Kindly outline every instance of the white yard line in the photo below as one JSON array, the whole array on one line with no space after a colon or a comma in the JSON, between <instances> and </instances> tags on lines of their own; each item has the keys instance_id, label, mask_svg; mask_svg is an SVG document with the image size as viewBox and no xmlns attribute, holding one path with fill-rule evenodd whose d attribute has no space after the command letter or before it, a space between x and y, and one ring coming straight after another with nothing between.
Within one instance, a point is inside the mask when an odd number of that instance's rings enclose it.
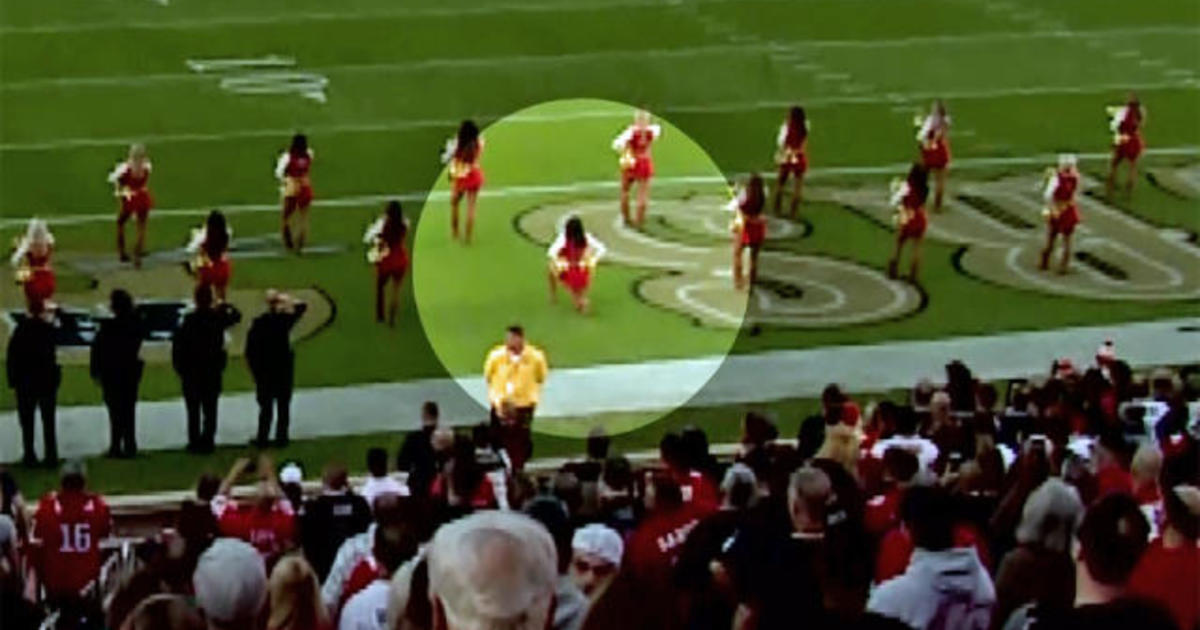
<instances>
[{"instance_id":1,"label":"white yard line","mask_svg":"<svg viewBox=\"0 0 1200 630\"><path fill-rule=\"evenodd\" d=\"M551 194L603 192L618 189L618 182L614 179L588 181L554 185L515 185L503 187L484 187L481 196L485 198L533 196ZM433 192L415 191L370 194L316 199L313 206L335 208L379 204L391 199L420 202L425 200L444 201L449 196L446 190ZM1032 166L1050 164L1056 159L1056 155L1050 153L1023 156L956 158L952 168L969 170L1004 166ZM216 206L227 214L262 212L278 212L278 202L267 203L233 204L214 203L205 206L186 208L155 208L151 216L198 216L207 214ZM810 169L807 176L813 178L844 176L901 174L910 167L910 163L894 163L885 165L816 167ZM732 174L729 179L712 175L676 176L662 176L654 178L655 186L677 186L723 184L739 179L745 174ZM112 208L105 208L93 213L45 216L46 220L53 225L74 225L113 221ZM1174 147L1156 147L1145 150L1147 156L1200 156L1200 146L1185 145ZM12 216L0 219L0 229L25 226L30 216ZM1107 160L1112 156L1108 152L1077 153L1077 159L1087 161ZM764 177L769 179L774 176L768 172Z\"/></svg>"},{"instance_id":2,"label":"white yard line","mask_svg":"<svg viewBox=\"0 0 1200 630\"><path fill-rule=\"evenodd\" d=\"M1120 357L1136 367L1193 362L1198 333L1188 331L1200 325L1200 318L1188 318L941 339L773 351L728 357L714 356L551 370L538 417L580 417L619 412L653 412L683 405L704 406L769 402L792 398L817 396L825 385L835 381L854 394L910 387L920 378L944 379L944 364L959 358L983 380L1043 375L1053 359L1070 358L1078 365L1090 365L1096 349L1104 339L1113 339ZM487 418L482 403L486 398L481 376L471 375L462 377L298 390L293 401L293 438L410 430L417 427L417 411L424 400L436 400L453 423L469 425ZM107 448L106 413L102 406L60 407L58 414L60 453L67 457L99 454ZM147 450L181 448L185 432L181 400L142 402L138 409L139 444ZM253 393L236 393L221 397L219 443L242 444L254 433L258 413ZM0 413L0 462L20 458L19 426L13 412ZM696 383L705 384L697 395Z\"/></svg>"},{"instance_id":3,"label":"white yard line","mask_svg":"<svg viewBox=\"0 0 1200 630\"><path fill-rule=\"evenodd\" d=\"M277 14L258 16L227 16L208 18L192 18L172 20L132 20L64 23L20 26L0 26L0 35L77 33L113 30L183 30L211 28L328 22L374 21L383 19L485 17L513 13L573 13L608 10L648 8L668 8L672 6L659 0L611 0L602 2L526 3L491 2L484 5L449 7L408 7L379 11L282 11ZM735 0L704 0L711 3L739 1Z\"/></svg>"},{"instance_id":4,"label":"white yard line","mask_svg":"<svg viewBox=\"0 0 1200 630\"><path fill-rule=\"evenodd\" d=\"M601 50L575 53L506 55L434 58L400 62L371 62L317 66L304 65L301 69L307 72L326 73L353 72L406 72L446 68L511 68L516 66L630 59L686 58L711 54L771 54L780 59L802 56L802 52L817 49L853 49L870 50L912 46L973 44L1023 41L1041 39L1079 39L1172 34L1200 36L1200 27L1145 27L1086 31L1022 31L987 33L965 36L932 36L863 40L813 40L790 42L765 42L756 38L750 43L730 43L670 48ZM9 81L0 84L0 91L12 91L67 87L128 87L170 82L194 82L203 80L205 75L192 72L168 72L133 75L41 77ZM1137 51L1125 50L1121 52L1136 57Z\"/></svg>"},{"instance_id":5,"label":"white yard line","mask_svg":"<svg viewBox=\"0 0 1200 630\"><path fill-rule=\"evenodd\" d=\"M919 102L937 98L952 100L966 100L1058 94L1087 94L1112 92L1168 90L1200 90L1200 80L1184 79L1164 82L1015 87L980 90L936 91L819 97L802 101L807 108L852 104L901 103L907 101ZM296 129L288 128L233 130L207 133L189 132L102 137L76 137L34 141L0 143L0 152L41 151L88 147L124 146L136 142L153 144L222 141L247 138L282 137L290 136ZM461 123L461 119L407 119L380 123L321 125L306 127L307 134L374 133L434 128L449 130ZM711 114L774 110L783 111L795 103L789 100L757 100L708 104L664 104L653 109L660 114ZM506 116L511 122L554 122L601 118L628 118L627 112L610 109L599 109L556 114ZM476 120L489 123L506 117L502 114L476 115Z\"/></svg>"}]
</instances>

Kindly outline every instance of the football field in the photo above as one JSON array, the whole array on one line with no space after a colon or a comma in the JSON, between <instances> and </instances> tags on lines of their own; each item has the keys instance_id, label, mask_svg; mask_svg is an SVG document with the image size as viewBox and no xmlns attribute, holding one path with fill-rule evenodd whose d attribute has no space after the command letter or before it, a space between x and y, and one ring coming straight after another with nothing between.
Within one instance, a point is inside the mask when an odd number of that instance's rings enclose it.
<instances>
[{"instance_id":1,"label":"football field","mask_svg":"<svg viewBox=\"0 0 1200 630\"><path fill-rule=\"evenodd\" d=\"M50 2L0 2L0 241L6 248L32 215L47 218L57 240L58 301L82 320L118 285L169 309L184 305L192 285L180 266L189 231L213 207L227 212L234 234L232 300L252 318L267 287L298 291L314 306L298 333L297 386L311 388L475 375L507 322L520 321L557 367L581 367L838 345L926 339L1196 316L1200 310L1200 4L1175 0L886 0L520 0L495 2L354 0L61 0ZM751 171L771 172L776 130L791 104L805 105L811 122L809 182L799 221L772 220L759 289L748 298L731 290L726 184ZM932 216L919 283L889 279L884 272L893 239L887 186L916 156L913 119L939 97L948 102L953 156L945 212ZM415 227L412 270L396 330L373 324L373 271L364 258L362 233L389 198L401 198ZM148 260L140 272L115 263L113 224L117 206L105 176L133 142L145 143L154 166ZM646 107L662 123L649 221L640 232L617 225L617 158L607 143L629 122L632 107ZM1085 177L1072 271L1065 276L1037 271L1037 254L1045 236L1039 191L1044 171L1063 150L1079 154ZM563 216L577 213L611 251L596 273L591 315L573 313L564 295L552 306L546 288L545 249ZM475 245L449 242L447 186L438 154L463 118L480 121L487 144ZM314 151L311 252L288 256L279 243L275 158L296 131L305 132ZM1104 197L1110 137L1104 107L1122 102L1133 89L1146 109L1147 152L1133 194ZM82 347L66 350L62 405L98 404ZM150 345L142 398L162 401L180 395L162 343ZM247 391L253 384L239 357L225 373L226 391ZM20 309L20 291L7 271L0 286L0 307ZM0 410L13 409L12 391L0 388ZM232 332L235 355L244 337L245 322Z\"/></svg>"}]
</instances>

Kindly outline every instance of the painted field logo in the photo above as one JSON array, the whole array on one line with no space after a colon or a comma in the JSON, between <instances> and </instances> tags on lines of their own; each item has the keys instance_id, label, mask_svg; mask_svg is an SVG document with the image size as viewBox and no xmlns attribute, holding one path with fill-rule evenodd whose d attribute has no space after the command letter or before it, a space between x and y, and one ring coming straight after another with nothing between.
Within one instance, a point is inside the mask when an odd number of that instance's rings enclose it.
<instances>
[{"instance_id":1,"label":"painted field logo","mask_svg":"<svg viewBox=\"0 0 1200 630\"><path fill-rule=\"evenodd\" d=\"M329 82L325 75L295 70L296 62L294 58L275 55L266 55L258 58L186 59L186 65L195 73L220 75L219 87L228 92L246 95L283 95L292 94L324 104L327 99L325 90Z\"/></svg>"},{"instance_id":2,"label":"painted field logo","mask_svg":"<svg viewBox=\"0 0 1200 630\"><path fill-rule=\"evenodd\" d=\"M1156 227L1089 194L1080 194L1077 201L1084 220L1075 231L1073 260L1067 275L1038 270L1039 254L1046 238L1040 176L1020 175L987 182L962 182L955 186L944 213L931 215L929 235L937 240L966 246L958 261L959 268L969 275L992 282L1045 293L1101 300L1184 300L1200 298L1200 249L1186 232ZM833 199L866 212L875 219L890 222L891 211L883 195L867 190L833 192ZM1158 179L1167 179L1178 184L1176 194L1192 197L1187 187L1198 179L1199 166L1158 172ZM1084 177L1084 191L1103 190L1103 184Z\"/></svg>"},{"instance_id":3,"label":"painted field logo","mask_svg":"<svg viewBox=\"0 0 1200 630\"><path fill-rule=\"evenodd\" d=\"M732 290L729 235L731 212L725 209L726 199L712 196L695 196L682 199L656 199L652 215L661 221L652 231L640 232L625 227L609 201L540 207L521 216L517 228L539 243L550 243L563 216L577 213L608 249L611 262L663 271L638 283L635 291L640 298L652 304L688 315L707 325L736 328L747 322L789 327L832 327L893 319L918 309L922 296L910 283L890 280L878 270L849 261L765 249L760 256L759 284L747 303L744 293ZM770 217L767 242L800 238L804 229L798 224Z\"/></svg>"}]
</instances>

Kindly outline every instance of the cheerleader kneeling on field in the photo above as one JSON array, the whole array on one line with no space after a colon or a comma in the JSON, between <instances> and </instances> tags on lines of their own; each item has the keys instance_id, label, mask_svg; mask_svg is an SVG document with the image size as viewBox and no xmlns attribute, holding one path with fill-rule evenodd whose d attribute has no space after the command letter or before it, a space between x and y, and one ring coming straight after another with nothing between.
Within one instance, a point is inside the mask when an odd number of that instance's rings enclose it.
<instances>
[{"instance_id":1,"label":"cheerleader kneeling on field","mask_svg":"<svg viewBox=\"0 0 1200 630\"><path fill-rule=\"evenodd\" d=\"M192 258L185 265L185 269L195 277L197 287L204 286L210 287L218 301L225 302L233 267L228 253L233 231L228 226L224 216L219 210L213 210L207 217L203 226L193 229L191 239L186 248Z\"/></svg>"},{"instance_id":2,"label":"cheerleader kneeling on field","mask_svg":"<svg viewBox=\"0 0 1200 630\"><path fill-rule=\"evenodd\" d=\"M368 228L363 240L368 246L367 261L375 266L376 275L375 292L375 304L376 322L383 323L386 319L389 326L394 326L398 314L400 298L400 290L410 264L410 257L406 242L409 226L403 214L400 202L392 199L386 206L385 213Z\"/></svg>"},{"instance_id":3,"label":"cheerleader kneeling on field","mask_svg":"<svg viewBox=\"0 0 1200 630\"><path fill-rule=\"evenodd\" d=\"M905 180L893 182L891 204L896 210L894 217L897 233L894 251L888 262L888 274L890 278L897 278L900 258L905 243L912 241L912 249L909 279L915 282L918 276L920 257L920 248L928 223L925 205L929 193L928 172L922 164L913 164Z\"/></svg>"},{"instance_id":4,"label":"cheerleader kneeling on field","mask_svg":"<svg viewBox=\"0 0 1200 630\"><path fill-rule=\"evenodd\" d=\"M587 312L589 305L588 294L594 270L599 261L606 254L606 248L603 243L585 231L582 221L578 216L570 216L555 240L550 246L547 252L549 263L548 278L551 302L557 302L557 287L560 282L565 286L571 295L574 306L579 313Z\"/></svg>"},{"instance_id":5,"label":"cheerleader kneeling on field","mask_svg":"<svg viewBox=\"0 0 1200 630\"><path fill-rule=\"evenodd\" d=\"M733 274L734 288L740 290L747 287L746 278L743 274L743 252L749 250L749 267L748 271L749 287L753 287L757 279L759 253L766 236L766 218L764 214L765 196L764 184L760 175L756 173L751 175L746 184L729 204L728 208L738 213L731 226L733 237Z\"/></svg>"}]
</instances>

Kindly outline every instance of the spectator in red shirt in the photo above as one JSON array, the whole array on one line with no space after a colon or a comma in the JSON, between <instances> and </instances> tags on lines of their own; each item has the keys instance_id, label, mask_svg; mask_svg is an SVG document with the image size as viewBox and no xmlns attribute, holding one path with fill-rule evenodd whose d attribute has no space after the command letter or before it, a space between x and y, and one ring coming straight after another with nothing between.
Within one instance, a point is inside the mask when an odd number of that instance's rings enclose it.
<instances>
[{"instance_id":1,"label":"spectator in red shirt","mask_svg":"<svg viewBox=\"0 0 1200 630\"><path fill-rule=\"evenodd\" d=\"M1130 593L1161 603L1170 611L1181 629L1190 630L1200 625L1200 549L1197 545L1200 537L1200 489L1191 485L1178 485L1164 495L1163 500L1166 520L1161 537L1153 540L1139 562L1130 580Z\"/></svg>"},{"instance_id":2,"label":"spectator in red shirt","mask_svg":"<svg viewBox=\"0 0 1200 630\"><path fill-rule=\"evenodd\" d=\"M883 454L884 485L885 491L867 501L864 517L864 524L868 533L880 538L900 522L900 505L904 490L910 486L920 466L917 456L909 450L897 447L890 447Z\"/></svg>"},{"instance_id":3,"label":"spectator in red shirt","mask_svg":"<svg viewBox=\"0 0 1200 630\"><path fill-rule=\"evenodd\" d=\"M680 434L669 432L660 440L660 458L667 468L667 472L679 487L683 503L704 513L711 513L718 509L720 501L715 483L700 471L690 466L688 460L687 446Z\"/></svg>"},{"instance_id":4,"label":"spectator in red shirt","mask_svg":"<svg viewBox=\"0 0 1200 630\"><path fill-rule=\"evenodd\" d=\"M465 511L496 508L498 504L495 490L491 481L476 459L474 445L470 438L460 435L454 437L453 453L433 482L430 488L430 497L448 507Z\"/></svg>"},{"instance_id":5,"label":"spectator in red shirt","mask_svg":"<svg viewBox=\"0 0 1200 630\"><path fill-rule=\"evenodd\" d=\"M230 493L234 483L250 470L251 459L241 458L236 461L223 482L212 502L213 512L217 519L221 535L240 539L249 543L259 551L266 566L270 567L278 557L295 546L295 516L291 505L282 494L271 459L265 454L259 457L256 466L256 472L259 476L256 493L251 502L243 504L233 499Z\"/></svg>"},{"instance_id":6,"label":"spectator in red shirt","mask_svg":"<svg viewBox=\"0 0 1200 630\"><path fill-rule=\"evenodd\" d=\"M1123 436L1116 432L1110 432L1102 436L1096 445L1095 452L1097 487L1097 497L1116 492L1132 495L1134 490L1132 477L1128 471L1128 464L1130 457L1130 449Z\"/></svg>"},{"instance_id":7,"label":"spectator in red shirt","mask_svg":"<svg viewBox=\"0 0 1200 630\"><path fill-rule=\"evenodd\" d=\"M62 469L59 491L46 494L39 503L35 516L34 537L40 541L40 577L51 601L76 599L83 588L98 577L101 565L100 542L111 534L111 518L108 506L102 496L87 491L84 467L81 462L68 462Z\"/></svg>"},{"instance_id":8,"label":"spectator in red shirt","mask_svg":"<svg viewBox=\"0 0 1200 630\"><path fill-rule=\"evenodd\" d=\"M628 544L628 566L638 580L648 585L666 585L670 583L672 569L688 535L699 522L700 517L696 510L685 503L680 486L670 475L647 473L645 495L646 516L633 533Z\"/></svg>"}]
</instances>

